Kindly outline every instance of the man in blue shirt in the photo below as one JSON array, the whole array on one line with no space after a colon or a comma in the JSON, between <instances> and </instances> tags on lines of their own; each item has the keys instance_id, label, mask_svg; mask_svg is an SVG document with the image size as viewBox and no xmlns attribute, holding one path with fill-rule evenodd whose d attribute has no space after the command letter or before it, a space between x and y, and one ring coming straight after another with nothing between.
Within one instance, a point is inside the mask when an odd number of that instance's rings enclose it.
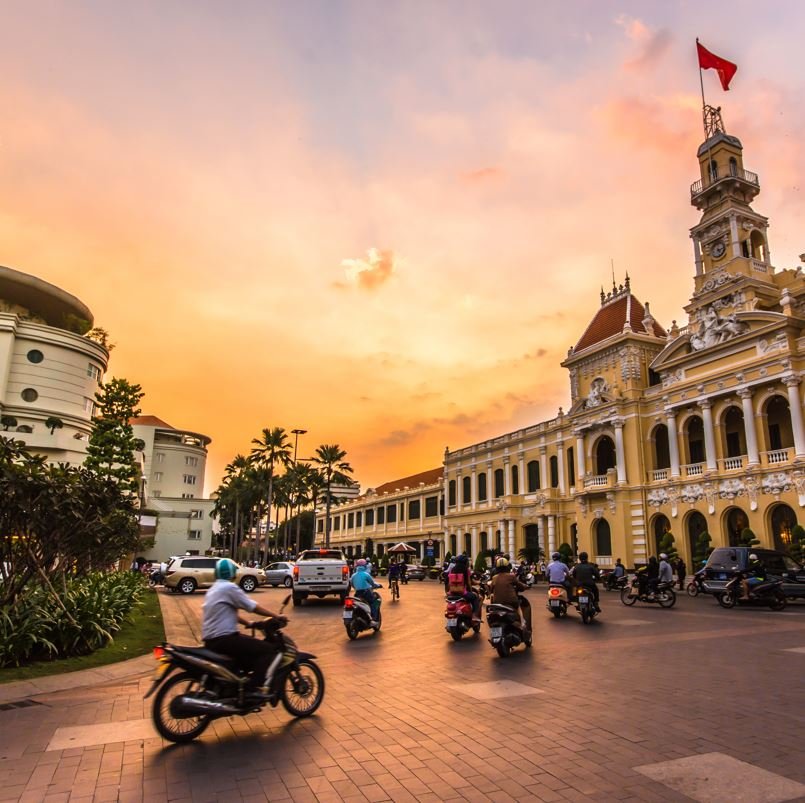
<instances>
[{"instance_id":1,"label":"man in blue shirt","mask_svg":"<svg viewBox=\"0 0 805 803\"><path fill-rule=\"evenodd\" d=\"M375 582L370 573L366 560L361 558L355 562L356 570L350 579L350 582L355 591L355 596L361 599L370 605L373 623L376 623L380 605L380 596L374 592L375 587L380 589L381 585Z\"/></svg>"}]
</instances>

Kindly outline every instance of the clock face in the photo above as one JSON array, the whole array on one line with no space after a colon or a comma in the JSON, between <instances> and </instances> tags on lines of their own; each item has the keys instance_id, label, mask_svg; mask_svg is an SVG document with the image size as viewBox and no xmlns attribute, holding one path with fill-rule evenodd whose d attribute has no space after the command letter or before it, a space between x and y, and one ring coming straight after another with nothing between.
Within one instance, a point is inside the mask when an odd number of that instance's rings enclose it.
<instances>
[{"instance_id":1,"label":"clock face","mask_svg":"<svg viewBox=\"0 0 805 803\"><path fill-rule=\"evenodd\" d=\"M724 254L726 249L724 243L720 241L714 243L711 249L711 255L716 259L721 258Z\"/></svg>"}]
</instances>

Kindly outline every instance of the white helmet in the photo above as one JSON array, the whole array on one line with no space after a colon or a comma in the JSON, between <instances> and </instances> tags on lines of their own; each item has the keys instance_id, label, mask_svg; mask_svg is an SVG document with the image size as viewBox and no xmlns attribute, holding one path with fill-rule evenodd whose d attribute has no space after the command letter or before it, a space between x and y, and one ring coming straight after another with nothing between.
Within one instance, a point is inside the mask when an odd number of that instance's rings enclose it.
<instances>
[{"instance_id":1,"label":"white helmet","mask_svg":"<svg viewBox=\"0 0 805 803\"><path fill-rule=\"evenodd\" d=\"M758 556L754 553L751 553L749 557L750 560L758 560Z\"/></svg>"},{"instance_id":2,"label":"white helmet","mask_svg":"<svg viewBox=\"0 0 805 803\"><path fill-rule=\"evenodd\" d=\"M666 560L668 556L667 555L666 553L662 553L658 556L663 560Z\"/></svg>"}]
</instances>

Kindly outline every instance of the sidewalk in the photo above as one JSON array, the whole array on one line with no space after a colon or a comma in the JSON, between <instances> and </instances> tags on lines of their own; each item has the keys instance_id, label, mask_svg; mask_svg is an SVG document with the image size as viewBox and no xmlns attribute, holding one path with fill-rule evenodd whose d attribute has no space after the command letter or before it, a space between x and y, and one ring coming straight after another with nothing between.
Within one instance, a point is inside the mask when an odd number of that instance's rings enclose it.
<instances>
[{"instance_id":1,"label":"sidewalk","mask_svg":"<svg viewBox=\"0 0 805 803\"><path fill-rule=\"evenodd\" d=\"M151 672L154 667L154 659L151 653L100 667L47 676L36 679L10 682L0 685L0 705L33 697L38 695L105 683ZM166 640L190 644L198 643L195 621L187 616L187 607L182 605L180 598L167 600L167 594L163 591L157 591L166 634Z\"/></svg>"}]
</instances>

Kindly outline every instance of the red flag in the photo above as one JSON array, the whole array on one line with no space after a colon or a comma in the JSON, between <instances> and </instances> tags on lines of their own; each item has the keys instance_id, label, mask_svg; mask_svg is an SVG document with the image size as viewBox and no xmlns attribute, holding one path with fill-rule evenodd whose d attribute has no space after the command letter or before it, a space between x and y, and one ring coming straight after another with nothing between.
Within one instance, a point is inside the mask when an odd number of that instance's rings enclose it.
<instances>
[{"instance_id":1,"label":"red flag","mask_svg":"<svg viewBox=\"0 0 805 803\"><path fill-rule=\"evenodd\" d=\"M730 82L737 70L737 65L712 53L702 46L697 39L697 45L699 65L701 69L715 69L718 73L721 84L724 91L728 91Z\"/></svg>"}]
</instances>

